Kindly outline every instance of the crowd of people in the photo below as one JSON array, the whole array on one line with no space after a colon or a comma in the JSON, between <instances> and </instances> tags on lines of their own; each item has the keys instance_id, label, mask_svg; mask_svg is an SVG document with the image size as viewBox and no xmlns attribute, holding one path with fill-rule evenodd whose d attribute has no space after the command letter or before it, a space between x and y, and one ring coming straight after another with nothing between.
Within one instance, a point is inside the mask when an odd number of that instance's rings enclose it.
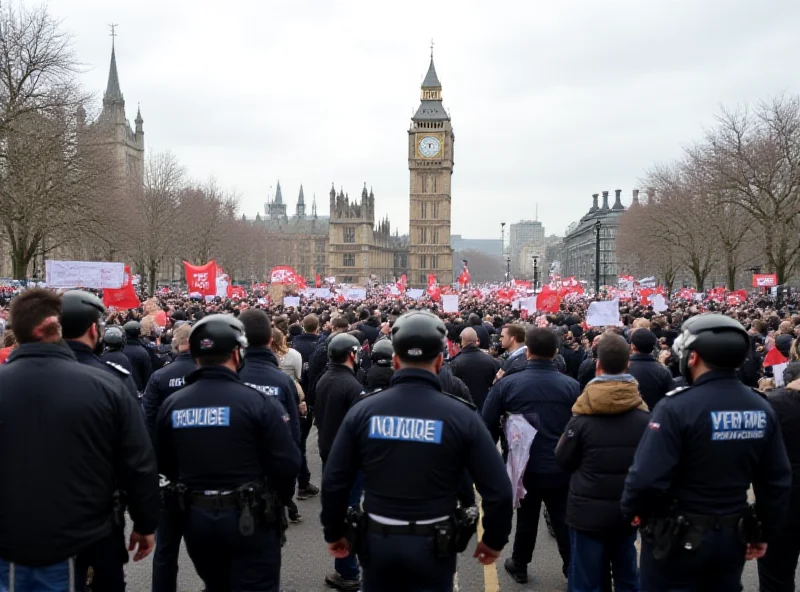
<instances>
[{"instance_id":1,"label":"crowd of people","mask_svg":"<svg viewBox=\"0 0 800 592\"><path fill-rule=\"evenodd\" d=\"M476 526L464 518L480 493L485 518L474 556L484 564L495 562L509 538L513 508L518 512L512 553L503 566L517 583L527 583L543 504L571 592L653 590L739 590L745 559L757 558L762 592L792 591L800 547L800 487L791 484L800 467L800 311L797 300L754 294L738 305L673 299L665 312L634 299L620 305L620 323L602 327L587 326L588 297L563 302L558 313L528 314L505 299L463 291L457 312L445 312L440 303L371 291L360 302L301 298L298 307L271 303L258 290L236 299L198 299L166 289L130 311L106 310L97 294L73 289L62 295L35 287L5 299L0 374L0 447L30 452L0 459L0 590L82 590L89 579L93 590L123 590L128 547L139 560L154 550L152 590L176 590L181 539L208 590L279 590L281 540L287 523L303 520L296 501L322 494L323 533L335 559L326 584L341 590L452 590L456 556ZM306 443L315 425L324 475L310 475ZM128 545L123 541L124 513L125 507L134 527ZM27 517L44 507L51 513L32 522ZM642 538L641 561L633 544L639 531ZM755 505L746 503L752 485Z\"/></svg>"}]
</instances>

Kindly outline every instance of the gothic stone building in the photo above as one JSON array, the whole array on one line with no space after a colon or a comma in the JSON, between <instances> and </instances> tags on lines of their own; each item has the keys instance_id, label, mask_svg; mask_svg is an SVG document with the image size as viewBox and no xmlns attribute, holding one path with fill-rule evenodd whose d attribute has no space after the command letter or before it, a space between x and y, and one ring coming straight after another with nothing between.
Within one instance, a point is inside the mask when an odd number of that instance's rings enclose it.
<instances>
[{"instance_id":1,"label":"gothic stone building","mask_svg":"<svg viewBox=\"0 0 800 592\"><path fill-rule=\"evenodd\" d=\"M453 156L454 134L449 116L442 104L442 86L437 76L432 55L430 65L421 87L421 103L412 119L408 135L408 164L410 172L409 268L409 285L426 286L428 274L434 273L441 285L451 284L453 280L453 251L450 245L451 213L451 179L453 171Z\"/></svg>"}]
</instances>

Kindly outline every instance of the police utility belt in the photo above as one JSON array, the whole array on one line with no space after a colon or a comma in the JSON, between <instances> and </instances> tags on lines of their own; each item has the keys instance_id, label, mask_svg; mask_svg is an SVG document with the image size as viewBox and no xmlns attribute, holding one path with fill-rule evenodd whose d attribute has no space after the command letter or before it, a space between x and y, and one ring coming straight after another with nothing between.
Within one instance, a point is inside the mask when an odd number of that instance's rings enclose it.
<instances>
[{"instance_id":1,"label":"police utility belt","mask_svg":"<svg viewBox=\"0 0 800 592\"><path fill-rule=\"evenodd\" d=\"M350 508L347 514L347 532L346 537L352 550L363 555L366 551L364 543L367 531L382 536L416 536L433 538L436 557L447 557L455 553L460 553L464 551L477 528L478 511L476 507L458 508L452 516L422 521L413 522L393 520L370 514L364 514L362 510Z\"/></svg>"},{"instance_id":2,"label":"police utility belt","mask_svg":"<svg viewBox=\"0 0 800 592\"><path fill-rule=\"evenodd\" d=\"M653 558L660 561L667 559L674 548L682 549L689 552L695 551L702 545L704 536L707 531L735 527L738 537L743 544L761 542L762 534L762 525L755 513L754 506L749 506L739 513L724 515L704 515L677 511L674 504L667 515L647 519L643 529L643 535L653 546Z\"/></svg>"},{"instance_id":3,"label":"police utility belt","mask_svg":"<svg viewBox=\"0 0 800 592\"><path fill-rule=\"evenodd\" d=\"M219 510L234 508L239 509L239 532L244 536L252 536L255 530L256 520L260 520L267 526L277 526L281 534L281 544L285 542L285 530L289 527L284 508L276 493L264 483L253 482L244 484L233 490L221 491L217 490L191 491L183 484L166 482L162 479L161 488L162 504L167 511L184 512L191 507Z\"/></svg>"}]
</instances>

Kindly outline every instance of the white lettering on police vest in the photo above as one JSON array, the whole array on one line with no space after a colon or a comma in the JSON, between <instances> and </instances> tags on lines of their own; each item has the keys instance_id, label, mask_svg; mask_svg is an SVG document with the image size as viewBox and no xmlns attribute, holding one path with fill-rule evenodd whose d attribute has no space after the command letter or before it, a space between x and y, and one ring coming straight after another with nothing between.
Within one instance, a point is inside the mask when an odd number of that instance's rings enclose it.
<instances>
[{"instance_id":1,"label":"white lettering on police vest","mask_svg":"<svg viewBox=\"0 0 800 592\"><path fill-rule=\"evenodd\" d=\"M440 420L423 419L389 416L372 416L370 420L369 438L441 444L443 424Z\"/></svg>"},{"instance_id":2,"label":"white lettering on police vest","mask_svg":"<svg viewBox=\"0 0 800 592\"><path fill-rule=\"evenodd\" d=\"M179 377L181 378L173 378L169 380L168 387L171 388L181 388L185 385L185 381L183 377Z\"/></svg>"},{"instance_id":3,"label":"white lettering on police vest","mask_svg":"<svg viewBox=\"0 0 800 592\"><path fill-rule=\"evenodd\" d=\"M171 417L173 429L191 428L200 427L228 427L230 424L230 407L206 407L204 408L193 408L178 410L173 410Z\"/></svg>"},{"instance_id":4,"label":"white lettering on police vest","mask_svg":"<svg viewBox=\"0 0 800 592\"><path fill-rule=\"evenodd\" d=\"M280 393L280 387L262 385L258 385L250 383L244 383L245 385L250 387L264 394L269 396L273 396L277 397Z\"/></svg>"},{"instance_id":5,"label":"white lettering on police vest","mask_svg":"<svg viewBox=\"0 0 800 592\"><path fill-rule=\"evenodd\" d=\"M764 438L767 421L766 411L760 410L750 410L742 411L737 410L733 411L711 411L712 433L711 440L718 441L760 439Z\"/></svg>"}]
</instances>

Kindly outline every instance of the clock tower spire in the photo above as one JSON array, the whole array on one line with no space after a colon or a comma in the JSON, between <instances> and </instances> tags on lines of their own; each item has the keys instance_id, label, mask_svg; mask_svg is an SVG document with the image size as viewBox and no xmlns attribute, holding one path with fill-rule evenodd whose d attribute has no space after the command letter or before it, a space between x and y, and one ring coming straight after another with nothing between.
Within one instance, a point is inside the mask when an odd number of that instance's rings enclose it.
<instances>
[{"instance_id":1,"label":"clock tower spire","mask_svg":"<svg viewBox=\"0 0 800 592\"><path fill-rule=\"evenodd\" d=\"M409 131L410 206L409 275L410 283L417 286L427 286L427 276L433 272L441 286L453 283L453 257L450 245L451 211L451 180L453 169L453 153L454 137L450 117L442 103L442 85L435 70L432 47L429 67L421 86L421 103L412 119Z\"/></svg>"}]
</instances>

